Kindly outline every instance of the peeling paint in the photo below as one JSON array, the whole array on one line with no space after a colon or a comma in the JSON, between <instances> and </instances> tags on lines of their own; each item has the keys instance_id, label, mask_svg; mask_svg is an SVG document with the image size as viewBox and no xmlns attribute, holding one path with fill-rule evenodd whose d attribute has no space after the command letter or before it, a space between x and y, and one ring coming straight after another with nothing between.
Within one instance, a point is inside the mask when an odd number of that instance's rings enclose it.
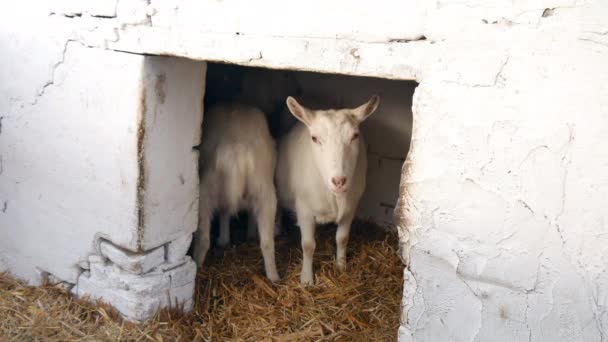
<instances>
[{"instance_id":1,"label":"peeling paint","mask_svg":"<svg viewBox=\"0 0 608 342\"><path fill-rule=\"evenodd\" d=\"M544 9L541 16L544 18L551 16L554 14L555 8L547 8L545 9Z\"/></svg>"},{"instance_id":2,"label":"peeling paint","mask_svg":"<svg viewBox=\"0 0 608 342\"><path fill-rule=\"evenodd\" d=\"M155 87L155 91L158 101L159 104L163 104L165 103L166 93L166 84L165 86L166 79L166 75L164 74L159 74L156 76Z\"/></svg>"},{"instance_id":3,"label":"peeling paint","mask_svg":"<svg viewBox=\"0 0 608 342\"><path fill-rule=\"evenodd\" d=\"M400 238L399 255L404 264L408 268L410 261L410 248L415 242L415 232L410 220L412 213L408 213L408 205L412 204L407 202L410 200L409 193L409 187L411 183L412 168L415 162L416 155L417 135L417 117L418 113L416 105L420 90L418 86L414 91L412 110L413 117L411 139L408 153L403 163L399 188L399 195L393 212L395 225L397 226Z\"/></svg>"},{"instance_id":4,"label":"peeling paint","mask_svg":"<svg viewBox=\"0 0 608 342\"><path fill-rule=\"evenodd\" d=\"M145 207L146 175L145 144L146 132L145 119L147 114L146 109L146 90L145 85L142 81L138 114L137 141L137 153L138 157L137 162L138 171L137 186L137 196L136 200L137 216L137 247L138 251L143 251L143 246L145 218Z\"/></svg>"},{"instance_id":5,"label":"peeling paint","mask_svg":"<svg viewBox=\"0 0 608 342\"><path fill-rule=\"evenodd\" d=\"M31 103L32 106L36 105L41 97L43 97L48 87L55 84L55 74L57 70L65 61L69 45L73 43L82 44L72 39L67 39L64 44L60 59L54 63L51 69L51 75L49 79L37 92L34 99Z\"/></svg>"}]
</instances>

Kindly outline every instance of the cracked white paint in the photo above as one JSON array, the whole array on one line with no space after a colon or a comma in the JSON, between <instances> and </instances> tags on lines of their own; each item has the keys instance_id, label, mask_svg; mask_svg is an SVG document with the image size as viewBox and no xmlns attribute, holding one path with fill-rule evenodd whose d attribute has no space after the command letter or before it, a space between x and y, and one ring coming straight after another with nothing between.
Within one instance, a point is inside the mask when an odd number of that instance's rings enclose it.
<instances>
[{"instance_id":1,"label":"cracked white paint","mask_svg":"<svg viewBox=\"0 0 608 342\"><path fill-rule=\"evenodd\" d=\"M568 23L579 21L584 27L608 13L605 5L597 3L570 9L556 9L551 17L537 25L515 25L494 36L493 45L486 44L482 31L478 42L470 34L445 40L438 62L425 76L415 95L413 140L402 216L407 217L409 233L415 235L410 252L410 269L418 285L404 292L405 318L400 333L400 340L509 341L604 341L607 336L606 268L608 232L602 203L607 203L605 178L608 156L600 147L608 131L606 109L608 66L602 62L608 55L608 49L599 51L579 39L577 30L558 21L561 14ZM462 58L464 53L472 55L470 61ZM469 50L465 53L458 44L466 45Z\"/></svg>"},{"instance_id":2,"label":"cracked white paint","mask_svg":"<svg viewBox=\"0 0 608 342\"><path fill-rule=\"evenodd\" d=\"M6 114L0 139L0 154L3 160L3 172L0 178L0 201L11 203L0 216L0 252L12 273L35 282L40 281L36 268L55 275L60 279L74 283L80 271L76 263L93 251L97 235L110 238L118 244L125 246L136 245L137 236L132 227L135 221L135 197L137 173L135 132L138 102L133 97L138 91L143 56L116 53L97 49L88 49L75 42L68 43L64 56L64 43L57 46L58 56L48 64L51 68L46 81L30 82L37 77L26 71L22 78L14 78L16 85L4 92L2 109ZM2 63L3 72L29 60L24 52L10 48L2 58L14 58ZM103 70L88 78L81 75L91 75L92 69L91 61L102 62ZM34 54L44 52L33 50Z\"/></svg>"},{"instance_id":3,"label":"cracked white paint","mask_svg":"<svg viewBox=\"0 0 608 342\"><path fill-rule=\"evenodd\" d=\"M10 149L28 136L16 134L27 129L43 137L58 130L81 138L85 121L76 126L44 126L35 120L47 112L63 118L73 110L49 106L48 101L60 101L67 91L88 91L71 87L66 72L85 72L73 67L69 52L62 61L64 47L98 55L105 48L136 53L162 54L272 68L286 68L398 79L416 79L420 84L414 96L412 147L403 171L399 216L403 257L411 265L406 271L400 341L604 341L608 340L608 232L605 207L608 200L608 155L603 145L608 132L608 25L608 3L604 1L545 0L533 2L478 1L342 2L329 5L319 2L307 3L314 13L292 11L273 1L265 4L236 1L156 1L118 0L116 9L133 6L131 11L100 11L110 15L95 16L94 10L78 9L62 12L59 3L44 6L50 12L67 14L51 16L17 8L0 24L2 40L9 52L1 55L0 77L20 82L0 82L0 115L4 116L0 144L3 168L0 196L10 194L8 210L0 216L2 227L29 219L31 228L40 224L21 210L40 212L49 207L38 206L32 190L50 186L48 174L33 186L16 176L15 165L28 166L28 170L43 169L34 162L43 155L35 144L19 151L29 157L18 162ZM35 243L24 243L17 252L13 243L1 245L2 264L17 270L36 251ZM34 36L34 25L19 23L24 17L51 25L45 33L53 39L21 39ZM0 230L0 244L15 235ZM18 75L17 62L27 66L27 72ZM51 225L61 219L52 215L44 224ZM282 12L267 16L271 4ZM68 38L93 48L67 43ZM91 107L82 107L80 113L91 113ZM232 9L230 17L220 15Z\"/></svg>"},{"instance_id":4,"label":"cracked white paint","mask_svg":"<svg viewBox=\"0 0 608 342\"><path fill-rule=\"evenodd\" d=\"M199 187L198 166L198 153L190 147L200 144L206 67L205 63L181 59L154 56L146 58L143 66L145 71L143 77L145 104L142 145L143 151L142 170L144 180L142 197L143 221L139 244L141 249L147 250L180 238L196 230L198 217L198 191Z\"/></svg>"},{"instance_id":5,"label":"cracked white paint","mask_svg":"<svg viewBox=\"0 0 608 342\"><path fill-rule=\"evenodd\" d=\"M166 291L176 291L174 298L191 303L195 265L186 257L187 243L196 227L198 192L197 153L191 148L199 142L204 90L205 63L179 59L123 53L83 46L71 21L92 13L75 11L69 15L61 15L37 2L19 3L14 11L0 17L0 44L4 47L0 69L0 113L2 128L0 135L0 158L2 162L0 184L0 269L35 284L51 278L78 285L76 293L102 297L118 305L121 299L137 307L122 307L124 316L137 320L149 314L141 305L157 308L159 303L166 305ZM105 283L111 274L156 289L145 294L116 292L111 282ZM91 265L89 257L100 253L113 262L109 265ZM112 20L110 13L95 12L97 20ZM155 283L169 276L173 282ZM180 283L176 285L175 272L180 272Z\"/></svg>"}]
</instances>

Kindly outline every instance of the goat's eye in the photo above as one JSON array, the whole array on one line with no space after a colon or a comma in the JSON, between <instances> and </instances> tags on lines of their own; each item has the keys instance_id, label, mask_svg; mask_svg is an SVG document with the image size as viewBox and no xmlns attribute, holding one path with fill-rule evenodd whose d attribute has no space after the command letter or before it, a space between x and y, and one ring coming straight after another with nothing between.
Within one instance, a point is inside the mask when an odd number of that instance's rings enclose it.
<instances>
[{"instance_id":1,"label":"goat's eye","mask_svg":"<svg viewBox=\"0 0 608 342\"><path fill-rule=\"evenodd\" d=\"M318 144L319 143L319 139L315 136L312 136L312 140L313 142Z\"/></svg>"},{"instance_id":2,"label":"goat's eye","mask_svg":"<svg viewBox=\"0 0 608 342\"><path fill-rule=\"evenodd\" d=\"M359 138L359 133L355 133L352 137L351 141L352 140L353 141Z\"/></svg>"}]
</instances>

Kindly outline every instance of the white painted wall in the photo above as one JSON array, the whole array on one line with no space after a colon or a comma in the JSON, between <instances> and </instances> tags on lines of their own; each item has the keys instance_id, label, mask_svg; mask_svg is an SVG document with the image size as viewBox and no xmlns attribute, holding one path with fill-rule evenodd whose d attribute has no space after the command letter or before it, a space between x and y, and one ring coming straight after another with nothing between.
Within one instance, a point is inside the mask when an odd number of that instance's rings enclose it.
<instances>
[{"instance_id":1,"label":"white painted wall","mask_svg":"<svg viewBox=\"0 0 608 342\"><path fill-rule=\"evenodd\" d=\"M25 3L1 19L0 44L2 48L0 81L0 270L35 284L48 279L64 282L77 294L100 298L115 304L126 318L139 320L148 316L161 305L179 301L191 308L196 266L186 254L196 223L198 200L198 153L191 148L200 142L206 63L174 58L147 56L84 46L75 39L75 29L65 17L50 14L40 3ZM129 283L133 291L125 291L123 283Z\"/></svg>"},{"instance_id":2,"label":"white painted wall","mask_svg":"<svg viewBox=\"0 0 608 342\"><path fill-rule=\"evenodd\" d=\"M315 0L303 2L288 2L277 0L265 0L262 4L244 0L207 1L187 0L154 0L150 6L154 14L151 19L152 25L163 28L194 30L198 32L233 35L240 34L269 37L333 38L348 39L363 41L378 41L383 42L390 39L402 39L413 40L419 38L423 22L425 9L415 1L383 0L380 7L377 3L361 0L335 0L329 3L322 0ZM404 21L402 11L410 13L409 20ZM401 11L394 11L397 7ZM356 29L352 28L356 22Z\"/></svg>"},{"instance_id":3,"label":"white painted wall","mask_svg":"<svg viewBox=\"0 0 608 342\"><path fill-rule=\"evenodd\" d=\"M144 191L142 196L143 216L141 242L141 249L148 250L192 233L196 230L198 221L198 201L199 183L198 170L199 154L191 148L200 143L203 108L203 98L205 91L205 63L183 59L164 57L148 57L145 62L144 84L146 84L143 146L144 152L143 159Z\"/></svg>"},{"instance_id":4,"label":"white painted wall","mask_svg":"<svg viewBox=\"0 0 608 342\"><path fill-rule=\"evenodd\" d=\"M601 147L608 131L608 73L605 20L608 10L606 2L570 3L545 2L538 7L506 6L469 8L456 5L437 10L437 20L430 24L427 36L438 41L434 58L430 60L414 99L414 127L411 152L404 171L407 180L402 187L404 210L398 213L411 237L411 272L406 272L401 340L484 341L604 341L608 336L608 279L606 271L608 263L608 229L606 221L608 151ZM491 22L501 14L513 21L485 25L481 19ZM556 8L551 15L543 17L544 7Z\"/></svg>"},{"instance_id":5,"label":"white painted wall","mask_svg":"<svg viewBox=\"0 0 608 342\"><path fill-rule=\"evenodd\" d=\"M136 245L136 210L137 150L136 141L138 100L143 56L83 47L79 42L68 41L69 27L37 11L32 11L30 17L11 13L25 21L3 18L0 39L3 52L0 57L0 111L2 118L2 130L0 137L1 174L0 179L0 202L4 208L0 214L0 257L12 273L35 283L41 281L39 272L48 272L63 280L74 283L80 271L76 264L94 251L94 242L97 236L108 237L117 244L130 248Z\"/></svg>"},{"instance_id":6,"label":"white painted wall","mask_svg":"<svg viewBox=\"0 0 608 342\"><path fill-rule=\"evenodd\" d=\"M23 80L0 85L2 110L11 113L3 120L2 151L19 141L28 127L42 137L50 135L26 115L61 56L67 35L87 46L139 53L165 54L248 65L417 80L420 84L414 95L412 145L401 186L399 218L403 256L411 262L406 277L400 341L531 340L606 341L608 328L608 262L606 217L608 152L602 148L608 125L608 25L608 4L604 1L547 0L530 2L478 1L448 1L374 2L372 10L362 11L351 3L333 11L316 1L318 11L296 13L274 12L271 3L225 1L169 2L122 0L110 6L94 8L77 1L69 2L75 10L60 10L61 1L54 4L58 13L81 13L72 18L11 12L4 26L2 42L12 53L3 55L2 78ZM44 30L58 39L37 38L32 27L9 18L58 20L71 29ZM13 184L17 176L2 152L4 168L0 196L18 196ZM11 267L18 261L6 260L8 255L38 250L32 244L4 254L2 263ZM21 223L14 218L2 221L2 238L19 235L5 223ZM36 204L31 185L23 187L24 205ZM53 58L42 60L27 52L33 45ZM31 142L18 156L43 154ZM23 213L18 217L33 228L41 214L28 217ZM220 23L212 19L224 10L235 14ZM407 40L425 36L428 40L411 42L393 41L394 33ZM278 25L286 16L299 25ZM10 156L15 168L27 165ZM13 112L22 120L15 127ZM39 207L34 213L42 213L50 207ZM14 209L9 198L6 214ZM20 157L30 163L41 159ZM209 21L199 19L211 12ZM73 127L60 132L73 134ZM42 234L29 228L28 234ZM312 31L316 37L302 35Z\"/></svg>"}]
</instances>

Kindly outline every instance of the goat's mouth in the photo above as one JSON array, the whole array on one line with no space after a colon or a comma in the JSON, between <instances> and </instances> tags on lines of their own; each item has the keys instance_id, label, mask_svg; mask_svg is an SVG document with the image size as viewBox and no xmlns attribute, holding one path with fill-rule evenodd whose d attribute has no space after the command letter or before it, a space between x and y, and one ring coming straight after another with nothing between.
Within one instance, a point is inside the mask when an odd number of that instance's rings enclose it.
<instances>
[{"instance_id":1,"label":"goat's mouth","mask_svg":"<svg viewBox=\"0 0 608 342\"><path fill-rule=\"evenodd\" d=\"M330 190L333 191L331 192L337 195L341 195L347 192L348 188L346 187L336 187L330 186Z\"/></svg>"}]
</instances>

